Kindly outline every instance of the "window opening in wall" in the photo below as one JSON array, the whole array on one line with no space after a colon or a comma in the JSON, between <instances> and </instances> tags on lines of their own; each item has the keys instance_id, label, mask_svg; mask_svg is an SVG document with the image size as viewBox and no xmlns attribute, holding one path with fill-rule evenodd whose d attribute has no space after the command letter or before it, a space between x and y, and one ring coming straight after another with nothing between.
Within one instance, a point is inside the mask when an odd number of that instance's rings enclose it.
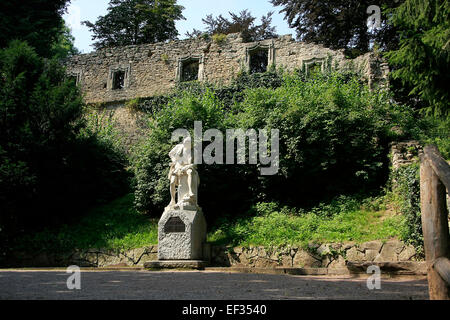
<instances>
[{"instance_id":1,"label":"window opening in wall","mask_svg":"<svg viewBox=\"0 0 450 320\"><path fill-rule=\"evenodd\" d=\"M269 50L267 49L261 49L263 48L259 49L253 50L249 52L250 56L250 73L263 73L267 71L268 66L269 54Z\"/></svg>"},{"instance_id":2,"label":"window opening in wall","mask_svg":"<svg viewBox=\"0 0 450 320\"><path fill-rule=\"evenodd\" d=\"M185 61L182 64L181 82L188 81L193 81L198 80L199 71L199 67L200 61L197 59L192 59Z\"/></svg>"},{"instance_id":3,"label":"window opening in wall","mask_svg":"<svg viewBox=\"0 0 450 320\"><path fill-rule=\"evenodd\" d=\"M119 90L124 88L125 78L125 71L115 71L113 75L113 80L112 89L115 90Z\"/></svg>"},{"instance_id":4,"label":"window opening in wall","mask_svg":"<svg viewBox=\"0 0 450 320\"><path fill-rule=\"evenodd\" d=\"M76 84L74 85L80 85L81 79L81 72L74 72L67 75L67 80Z\"/></svg>"},{"instance_id":5,"label":"window opening in wall","mask_svg":"<svg viewBox=\"0 0 450 320\"><path fill-rule=\"evenodd\" d=\"M316 77L318 75L322 73L322 64L320 63L315 63L309 66L308 67L308 75L311 77Z\"/></svg>"},{"instance_id":6,"label":"window opening in wall","mask_svg":"<svg viewBox=\"0 0 450 320\"><path fill-rule=\"evenodd\" d=\"M325 72L327 70L332 70L330 69L331 63L331 58L311 58L313 59L305 60L303 61L302 70L306 75L310 77L314 77Z\"/></svg>"},{"instance_id":7,"label":"window opening in wall","mask_svg":"<svg viewBox=\"0 0 450 320\"><path fill-rule=\"evenodd\" d=\"M73 84L78 85L78 76L76 75L69 75L68 78L69 81L75 83Z\"/></svg>"}]
</instances>

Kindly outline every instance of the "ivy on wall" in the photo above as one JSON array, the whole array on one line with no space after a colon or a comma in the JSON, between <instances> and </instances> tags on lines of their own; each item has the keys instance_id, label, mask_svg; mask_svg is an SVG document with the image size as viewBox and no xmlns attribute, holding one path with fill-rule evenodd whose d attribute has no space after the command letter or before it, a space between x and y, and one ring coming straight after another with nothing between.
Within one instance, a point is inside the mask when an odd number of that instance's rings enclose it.
<instances>
[{"instance_id":1,"label":"ivy on wall","mask_svg":"<svg viewBox=\"0 0 450 320\"><path fill-rule=\"evenodd\" d=\"M414 163L409 165L403 166L392 172L391 177L392 190L400 206L400 210L405 218L405 222L403 230L402 240L413 245L416 248L418 255L423 257L424 253L424 249L421 217L420 198L420 180L419 163Z\"/></svg>"}]
</instances>

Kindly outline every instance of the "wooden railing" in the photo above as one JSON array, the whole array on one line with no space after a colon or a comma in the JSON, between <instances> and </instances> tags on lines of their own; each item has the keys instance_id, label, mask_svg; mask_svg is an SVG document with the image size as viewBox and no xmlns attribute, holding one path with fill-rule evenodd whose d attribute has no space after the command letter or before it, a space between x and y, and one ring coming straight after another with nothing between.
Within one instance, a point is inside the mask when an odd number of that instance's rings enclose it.
<instances>
[{"instance_id":1,"label":"wooden railing","mask_svg":"<svg viewBox=\"0 0 450 320\"><path fill-rule=\"evenodd\" d=\"M448 213L446 201L446 189L450 191L450 165L443 159L436 146L426 146L421 156L420 177L420 191L421 203L422 225L424 240L424 246L428 269L428 282L430 299L435 300L450 300L450 254L450 241L448 221Z\"/></svg>"}]
</instances>

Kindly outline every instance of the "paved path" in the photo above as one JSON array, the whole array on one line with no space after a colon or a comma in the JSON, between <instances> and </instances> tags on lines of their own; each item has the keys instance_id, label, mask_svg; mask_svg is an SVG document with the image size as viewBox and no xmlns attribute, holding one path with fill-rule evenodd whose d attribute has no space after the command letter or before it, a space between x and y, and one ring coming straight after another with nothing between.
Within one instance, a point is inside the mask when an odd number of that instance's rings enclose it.
<instances>
[{"instance_id":1,"label":"paved path","mask_svg":"<svg viewBox=\"0 0 450 320\"><path fill-rule=\"evenodd\" d=\"M404 278L381 280L381 290L368 290L365 279L337 278L302 276L259 274L226 273L210 272L157 272L137 271L87 272L81 271L81 290L68 290L66 283L70 275L62 271L0 271L0 300L11 299L41 299L62 300L66 299L93 300L105 299L188 300L251 300L318 299L385 299L389 300L400 299L428 299L427 281L423 278Z\"/></svg>"}]
</instances>

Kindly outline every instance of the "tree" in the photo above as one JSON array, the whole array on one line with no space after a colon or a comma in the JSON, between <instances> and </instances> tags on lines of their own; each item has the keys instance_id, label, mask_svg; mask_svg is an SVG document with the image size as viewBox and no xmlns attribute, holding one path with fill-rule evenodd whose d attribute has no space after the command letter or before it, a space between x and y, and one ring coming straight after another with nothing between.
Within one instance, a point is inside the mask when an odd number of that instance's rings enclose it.
<instances>
[{"instance_id":1,"label":"tree","mask_svg":"<svg viewBox=\"0 0 450 320\"><path fill-rule=\"evenodd\" d=\"M74 43L75 39L71 33L71 29L64 23L55 42L53 43L51 48L52 56L59 60L63 60L69 57L80 53L80 51L76 48Z\"/></svg>"},{"instance_id":2,"label":"tree","mask_svg":"<svg viewBox=\"0 0 450 320\"><path fill-rule=\"evenodd\" d=\"M279 37L276 33L276 28L271 26L273 12L270 12L261 18L261 25L255 25L255 19L248 10L244 10L237 14L230 12L231 20L229 20L221 15L215 18L211 15L207 15L205 19L201 19L206 26L206 30L203 32L199 30L195 29L191 32L187 32L186 35L191 38L197 37L206 34L210 35L219 34L227 34L240 32L245 43L246 42L250 42Z\"/></svg>"},{"instance_id":3,"label":"tree","mask_svg":"<svg viewBox=\"0 0 450 320\"><path fill-rule=\"evenodd\" d=\"M53 1L27 0L15 3L5 0L0 3L0 87L0 261L7 256L11 247L11 242L21 238L23 234L60 223L67 222L83 213L88 206L117 196L127 190L126 158L121 152L88 125L84 111L85 106L79 89L73 79L68 78L60 60L77 51L73 45L73 38L61 17L66 1Z\"/></svg>"},{"instance_id":4,"label":"tree","mask_svg":"<svg viewBox=\"0 0 450 320\"><path fill-rule=\"evenodd\" d=\"M450 96L448 89L450 78L450 5L447 0L407 0L401 5L392 11L391 23L400 31L400 48L387 53L390 62L395 68L392 74L393 78L401 81L404 86L411 88L410 95L417 96L426 103L424 110L435 115L448 116L449 112L448 104Z\"/></svg>"},{"instance_id":5,"label":"tree","mask_svg":"<svg viewBox=\"0 0 450 320\"><path fill-rule=\"evenodd\" d=\"M63 22L62 15L65 11L70 0L23 0L19 1L13 0L2 0L0 3L0 48L6 48L11 40L17 40L27 41L36 51L40 55L44 57L48 57L52 56L52 45L58 38L63 28Z\"/></svg>"},{"instance_id":6,"label":"tree","mask_svg":"<svg viewBox=\"0 0 450 320\"><path fill-rule=\"evenodd\" d=\"M353 57L369 51L371 42L376 41L383 47L391 47L395 41L395 32L384 22L381 29L374 32L368 30L367 22L369 17L366 10L375 2L370 0L272 0L271 3L276 6L281 6L284 8L279 12L284 12L290 27L297 29L297 35L299 40L309 42L314 42L335 49L346 49L348 54ZM397 6L401 1L386 0L378 1L378 5L391 8Z\"/></svg>"},{"instance_id":7,"label":"tree","mask_svg":"<svg viewBox=\"0 0 450 320\"><path fill-rule=\"evenodd\" d=\"M23 225L22 219L30 219L37 208L30 210L39 198L49 200L46 194L49 190L43 187L47 183L55 182L52 173L60 172L63 156L62 147L71 145L76 136L77 125L82 109L82 100L75 85L63 81L65 75L55 62L47 63L35 53L34 49L25 43L16 40L11 42L9 47L0 51L0 68L1 74L0 85L0 198L2 218L11 224L10 220L19 221ZM48 201L48 212L54 202Z\"/></svg>"},{"instance_id":8,"label":"tree","mask_svg":"<svg viewBox=\"0 0 450 320\"><path fill-rule=\"evenodd\" d=\"M177 0L111 0L109 4L108 13L98 19L96 23L92 23L84 20L83 24L87 25L94 34L93 40L98 40L93 44L96 49L108 47L120 46L159 42L176 39L178 32L174 22L184 18L182 14L183 7L176 4Z\"/></svg>"},{"instance_id":9,"label":"tree","mask_svg":"<svg viewBox=\"0 0 450 320\"><path fill-rule=\"evenodd\" d=\"M86 207L95 203L100 199L110 198L123 191L127 182L124 172L125 162L105 145L99 142L95 134L86 133L86 127L83 115L84 105L80 91L73 80L67 78L64 70L57 59L42 59L27 43L16 40L11 42L9 47L0 51L0 224L1 234L17 235L20 230L29 230L41 226L49 226L54 222L68 221L70 217L79 215ZM4 243L0 242L0 252Z\"/></svg>"}]
</instances>

